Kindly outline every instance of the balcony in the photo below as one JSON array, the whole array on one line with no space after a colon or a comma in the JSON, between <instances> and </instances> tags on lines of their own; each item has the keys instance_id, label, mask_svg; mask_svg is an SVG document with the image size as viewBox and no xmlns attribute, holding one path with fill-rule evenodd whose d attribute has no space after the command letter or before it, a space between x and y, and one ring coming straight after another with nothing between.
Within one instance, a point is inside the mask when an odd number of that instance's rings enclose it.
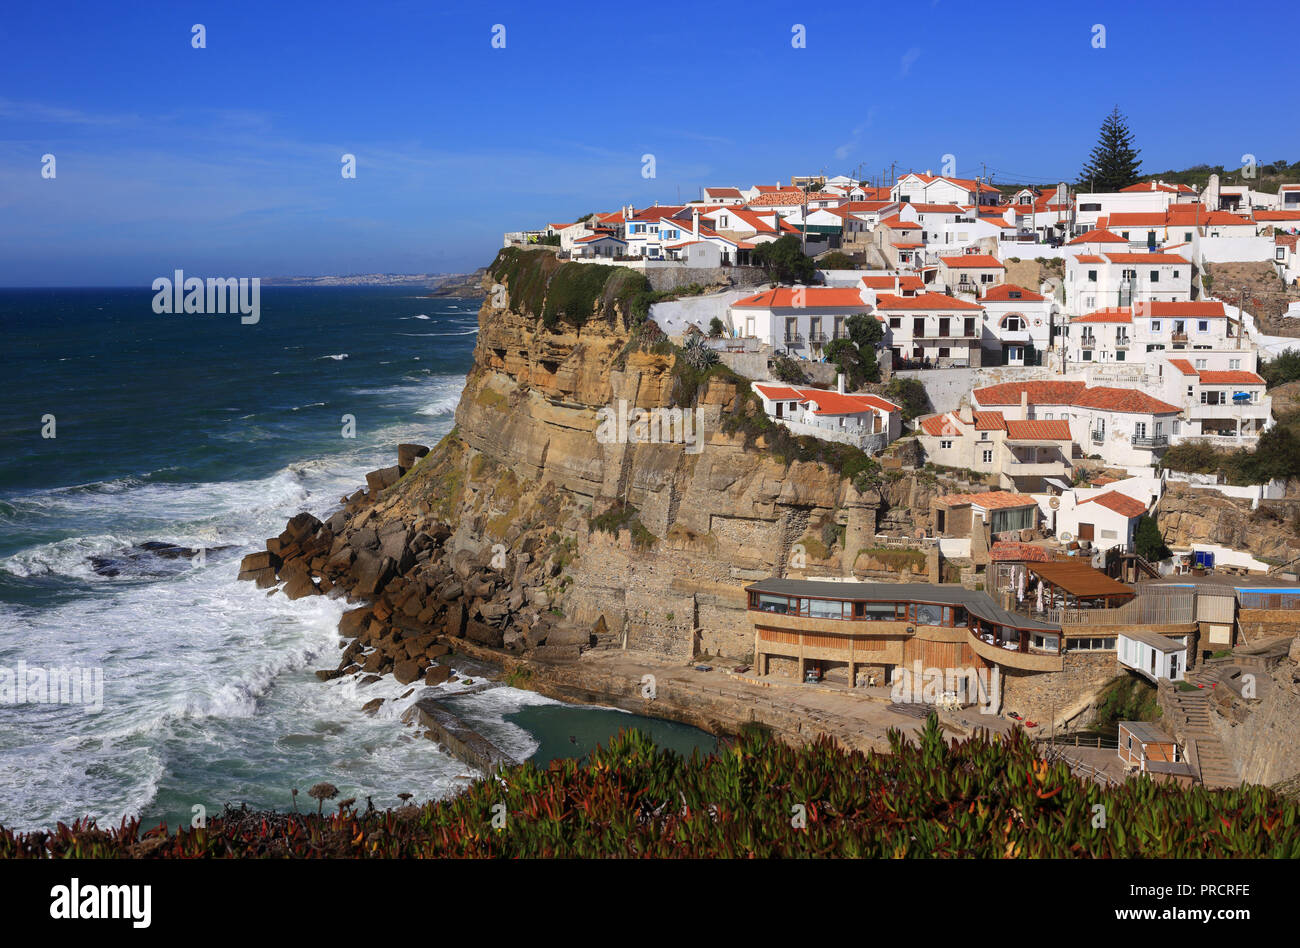
<instances>
[{"instance_id":1,"label":"balcony","mask_svg":"<svg viewBox=\"0 0 1300 948\"><path fill-rule=\"evenodd\" d=\"M1188 420L1207 419L1243 419L1247 418L1264 419L1271 416L1271 398L1257 403L1242 402L1233 404L1210 405L1206 404L1193 404L1187 410Z\"/></svg>"},{"instance_id":2,"label":"balcony","mask_svg":"<svg viewBox=\"0 0 1300 948\"><path fill-rule=\"evenodd\" d=\"M1188 340L1188 336L1186 332L1175 331L1171 333L1171 340L1175 343L1186 343Z\"/></svg>"},{"instance_id":3,"label":"balcony","mask_svg":"<svg viewBox=\"0 0 1300 948\"><path fill-rule=\"evenodd\" d=\"M820 345L828 342L830 338L824 331L817 330L809 333L808 338L809 343L815 345Z\"/></svg>"},{"instance_id":4,"label":"balcony","mask_svg":"<svg viewBox=\"0 0 1300 948\"><path fill-rule=\"evenodd\" d=\"M799 333L787 333L784 338L784 344L787 346L801 346L804 341L803 335Z\"/></svg>"},{"instance_id":5,"label":"balcony","mask_svg":"<svg viewBox=\"0 0 1300 948\"><path fill-rule=\"evenodd\" d=\"M1132 446L1136 448L1151 449L1158 449L1167 447L1169 442L1168 436L1164 435L1145 436L1133 435L1131 439Z\"/></svg>"},{"instance_id":6,"label":"balcony","mask_svg":"<svg viewBox=\"0 0 1300 948\"><path fill-rule=\"evenodd\" d=\"M1100 445L1105 443L1105 432L1100 430L1093 430L1091 433L1091 440L1093 444Z\"/></svg>"}]
</instances>

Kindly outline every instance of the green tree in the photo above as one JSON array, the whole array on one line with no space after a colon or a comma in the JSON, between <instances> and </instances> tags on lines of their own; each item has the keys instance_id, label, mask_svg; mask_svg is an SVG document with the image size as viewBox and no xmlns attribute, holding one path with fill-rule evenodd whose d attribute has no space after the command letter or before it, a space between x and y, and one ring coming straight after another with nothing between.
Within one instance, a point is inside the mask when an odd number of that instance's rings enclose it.
<instances>
[{"instance_id":1,"label":"green tree","mask_svg":"<svg viewBox=\"0 0 1300 948\"><path fill-rule=\"evenodd\" d=\"M725 328L721 319L715 316L711 320L709 326L709 336L716 337L723 335Z\"/></svg>"},{"instance_id":2,"label":"green tree","mask_svg":"<svg viewBox=\"0 0 1300 948\"><path fill-rule=\"evenodd\" d=\"M763 268L770 280L776 283L812 283L816 268L814 262L802 251L800 239L794 235L787 235L775 241L760 245L753 251L751 257L755 264Z\"/></svg>"},{"instance_id":3,"label":"green tree","mask_svg":"<svg viewBox=\"0 0 1300 948\"><path fill-rule=\"evenodd\" d=\"M1120 190L1137 182L1141 165L1140 150L1134 147L1132 133L1119 110L1116 106L1102 124L1097 145L1093 149L1080 175L1079 187L1095 192L1111 192Z\"/></svg>"},{"instance_id":4,"label":"green tree","mask_svg":"<svg viewBox=\"0 0 1300 948\"><path fill-rule=\"evenodd\" d=\"M836 339L827 345L824 351L827 362L834 364L845 377L846 387L850 390L855 390L868 380L866 368L860 356L858 348L851 339ZM878 380L878 366L875 375Z\"/></svg>"},{"instance_id":5,"label":"green tree","mask_svg":"<svg viewBox=\"0 0 1300 948\"><path fill-rule=\"evenodd\" d=\"M1154 562L1160 561L1172 555L1154 518L1144 514L1139 518L1134 537L1136 552L1145 559Z\"/></svg>"}]
</instances>

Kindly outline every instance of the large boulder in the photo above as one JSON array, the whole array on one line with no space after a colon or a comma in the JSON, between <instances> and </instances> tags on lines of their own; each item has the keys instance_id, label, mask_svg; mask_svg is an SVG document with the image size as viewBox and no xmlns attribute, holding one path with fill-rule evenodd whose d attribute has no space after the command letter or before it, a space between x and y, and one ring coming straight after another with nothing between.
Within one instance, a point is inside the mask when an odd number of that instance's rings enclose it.
<instances>
[{"instance_id":1,"label":"large boulder","mask_svg":"<svg viewBox=\"0 0 1300 948\"><path fill-rule=\"evenodd\" d=\"M301 544L310 538L319 530L322 525L321 521L310 513L304 512L296 515L288 522L285 532L280 535L283 541L287 532L289 542Z\"/></svg>"},{"instance_id":2,"label":"large boulder","mask_svg":"<svg viewBox=\"0 0 1300 948\"><path fill-rule=\"evenodd\" d=\"M278 555L269 551L262 551L246 555L242 560L240 566L240 572L251 572L269 568L276 571L281 565L281 560Z\"/></svg>"},{"instance_id":3,"label":"large boulder","mask_svg":"<svg viewBox=\"0 0 1300 948\"><path fill-rule=\"evenodd\" d=\"M465 631L465 638L491 648L500 648L503 644L503 634L500 629L482 622L472 620L467 623Z\"/></svg>"},{"instance_id":4,"label":"large boulder","mask_svg":"<svg viewBox=\"0 0 1300 948\"><path fill-rule=\"evenodd\" d=\"M419 678L421 670L420 663L414 660L404 660L396 662L393 671L394 678L402 685L410 684Z\"/></svg>"},{"instance_id":5,"label":"large boulder","mask_svg":"<svg viewBox=\"0 0 1300 948\"><path fill-rule=\"evenodd\" d=\"M545 641L547 646L588 646L592 644L594 636L591 630L568 625L560 625L550 630Z\"/></svg>"},{"instance_id":6,"label":"large boulder","mask_svg":"<svg viewBox=\"0 0 1300 948\"><path fill-rule=\"evenodd\" d=\"M377 470L366 474L367 486L372 496L396 484L402 473L400 467L395 466Z\"/></svg>"},{"instance_id":7,"label":"large boulder","mask_svg":"<svg viewBox=\"0 0 1300 948\"><path fill-rule=\"evenodd\" d=\"M248 580L255 581L258 588L269 588L275 585L277 581L275 568L267 567L266 568L248 571L241 571L238 575L238 580Z\"/></svg>"},{"instance_id":8,"label":"large boulder","mask_svg":"<svg viewBox=\"0 0 1300 948\"><path fill-rule=\"evenodd\" d=\"M308 573L296 573L284 586L284 593L291 601L310 595L321 595L319 590Z\"/></svg>"},{"instance_id":9,"label":"large boulder","mask_svg":"<svg viewBox=\"0 0 1300 948\"><path fill-rule=\"evenodd\" d=\"M398 466L405 470L412 468L415 464L416 460L427 455L429 451L428 446L411 443L402 443L397 446L398 458Z\"/></svg>"},{"instance_id":10,"label":"large boulder","mask_svg":"<svg viewBox=\"0 0 1300 948\"><path fill-rule=\"evenodd\" d=\"M450 678L452 671L450 667L442 665L433 665L427 670L424 681L427 686L435 686L444 683Z\"/></svg>"}]
</instances>

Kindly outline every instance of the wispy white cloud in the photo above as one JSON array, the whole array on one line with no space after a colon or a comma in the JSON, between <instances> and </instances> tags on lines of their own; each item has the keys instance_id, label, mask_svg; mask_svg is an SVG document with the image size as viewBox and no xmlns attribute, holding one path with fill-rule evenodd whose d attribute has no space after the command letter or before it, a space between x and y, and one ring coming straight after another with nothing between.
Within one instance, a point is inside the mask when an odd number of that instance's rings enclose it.
<instances>
[{"instance_id":1,"label":"wispy white cloud","mask_svg":"<svg viewBox=\"0 0 1300 948\"><path fill-rule=\"evenodd\" d=\"M912 47L905 51L900 60L900 77L906 77L910 71L912 66L921 55L921 50L916 47Z\"/></svg>"}]
</instances>

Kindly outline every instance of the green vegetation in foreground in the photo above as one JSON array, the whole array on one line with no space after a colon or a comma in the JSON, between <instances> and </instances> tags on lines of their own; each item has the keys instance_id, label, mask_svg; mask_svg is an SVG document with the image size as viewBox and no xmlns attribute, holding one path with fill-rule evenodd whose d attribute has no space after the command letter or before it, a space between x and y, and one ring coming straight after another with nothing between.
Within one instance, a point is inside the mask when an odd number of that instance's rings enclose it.
<instances>
[{"instance_id":1,"label":"green vegetation in foreground","mask_svg":"<svg viewBox=\"0 0 1300 948\"><path fill-rule=\"evenodd\" d=\"M183 827L172 837L162 828L141 835L138 820L107 831L83 821L47 833L16 834L0 829L0 857L201 857L388 858L433 857L540 858L675 857L679 858L884 857L1137 857L1300 857L1300 807L1259 786L1217 792L1136 778L1112 789L1074 777L1063 763L1042 762L1023 733L1004 740L982 733L963 742L946 742L933 715L915 744L890 731L890 755L843 751L826 738L797 749L752 730L715 754L683 756L662 750L638 732L624 732L586 761L553 761L545 770L528 763L476 781L456 798L392 811L356 810L348 800L329 816L228 810L201 829ZM1093 818L1104 806L1105 826Z\"/></svg>"}]
</instances>

